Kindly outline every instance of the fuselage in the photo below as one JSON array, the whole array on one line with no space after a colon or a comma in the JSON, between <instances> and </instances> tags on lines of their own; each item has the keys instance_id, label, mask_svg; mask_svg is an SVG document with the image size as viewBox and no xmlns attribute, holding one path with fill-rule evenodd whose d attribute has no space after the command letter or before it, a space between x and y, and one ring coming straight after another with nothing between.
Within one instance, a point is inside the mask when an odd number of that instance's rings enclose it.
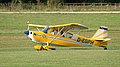
<instances>
[{"instance_id":1,"label":"fuselage","mask_svg":"<svg viewBox=\"0 0 120 67\"><path fill-rule=\"evenodd\" d=\"M34 42L36 42L42 44L43 43L47 43L47 42L54 45L63 46L91 46L95 45L96 46L106 46L107 45L107 41L102 41L104 40L100 41L95 40L92 38L86 38L86 37L71 33L72 32L64 32L66 33L63 32L59 34L56 36L57 32L58 31L53 31L51 28L50 31L49 29L47 33L46 33L42 31L29 31L28 37Z\"/></svg>"}]
</instances>

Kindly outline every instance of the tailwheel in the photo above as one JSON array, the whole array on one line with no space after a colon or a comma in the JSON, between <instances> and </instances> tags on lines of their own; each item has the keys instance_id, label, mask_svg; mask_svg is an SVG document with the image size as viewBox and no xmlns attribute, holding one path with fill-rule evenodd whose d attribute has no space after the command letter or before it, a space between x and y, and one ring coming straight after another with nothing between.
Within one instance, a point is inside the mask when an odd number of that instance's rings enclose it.
<instances>
[{"instance_id":1,"label":"tailwheel","mask_svg":"<svg viewBox=\"0 0 120 67\"><path fill-rule=\"evenodd\" d=\"M105 46L100 46L104 48L104 50L107 50L107 47Z\"/></svg>"},{"instance_id":2,"label":"tailwheel","mask_svg":"<svg viewBox=\"0 0 120 67\"><path fill-rule=\"evenodd\" d=\"M106 49L107 51L107 47L103 47L105 51Z\"/></svg>"}]
</instances>

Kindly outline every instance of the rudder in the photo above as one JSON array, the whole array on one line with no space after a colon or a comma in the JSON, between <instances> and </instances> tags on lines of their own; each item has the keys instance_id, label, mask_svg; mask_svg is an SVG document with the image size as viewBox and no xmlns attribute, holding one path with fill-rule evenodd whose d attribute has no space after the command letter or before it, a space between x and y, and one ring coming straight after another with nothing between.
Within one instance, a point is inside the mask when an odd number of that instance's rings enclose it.
<instances>
[{"instance_id":1,"label":"rudder","mask_svg":"<svg viewBox=\"0 0 120 67\"><path fill-rule=\"evenodd\" d=\"M104 26L101 26L97 31L92 38L95 39L104 39L108 38L108 27Z\"/></svg>"}]
</instances>

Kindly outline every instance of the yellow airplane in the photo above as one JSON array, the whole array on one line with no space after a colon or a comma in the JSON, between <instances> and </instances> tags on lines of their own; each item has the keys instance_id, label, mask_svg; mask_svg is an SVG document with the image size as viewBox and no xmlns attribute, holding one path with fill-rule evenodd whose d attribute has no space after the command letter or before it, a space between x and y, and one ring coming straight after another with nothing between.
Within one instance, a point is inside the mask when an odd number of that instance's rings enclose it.
<instances>
[{"instance_id":1,"label":"yellow airplane","mask_svg":"<svg viewBox=\"0 0 120 67\"><path fill-rule=\"evenodd\" d=\"M112 39L108 38L108 27L102 26L100 27L94 35L93 37L89 38L87 38L83 36L77 35L79 34L74 34L68 31L73 30L78 30L89 29L84 25L76 23L68 23L70 24L56 25L52 25L54 26L50 25L50 26L42 25L28 24L28 28L25 32L24 30L25 35L26 33L30 39L31 40L34 42L35 42L41 45L37 45L33 47L37 50L46 50L50 49L53 50L57 50L51 45L67 46L79 46L77 47L82 46L96 46L103 47L105 51L106 50L107 50L108 41Z\"/></svg>"}]
</instances>

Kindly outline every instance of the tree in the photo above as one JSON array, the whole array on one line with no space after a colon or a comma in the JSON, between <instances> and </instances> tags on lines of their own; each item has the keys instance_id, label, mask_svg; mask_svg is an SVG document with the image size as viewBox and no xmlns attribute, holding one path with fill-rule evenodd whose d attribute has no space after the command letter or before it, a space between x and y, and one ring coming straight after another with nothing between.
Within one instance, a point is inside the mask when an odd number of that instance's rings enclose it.
<instances>
[{"instance_id":1,"label":"tree","mask_svg":"<svg viewBox=\"0 0 120 67\"><path fill-rule=\"evenodd\" d=\"M0 3L8 3L12 1L13 0L0 0Z\"/></svg>"},{"instance_id":2,"label":"tree","mask_svg":"<svg viewBox=\"0 0 120 67\"><path fill-rule=\"evenodd\" d=\"M52 8L58 5L58 4L63 2L63 0L47 0L47 4L49 8Z\"/></svg>"}]
</instances>

